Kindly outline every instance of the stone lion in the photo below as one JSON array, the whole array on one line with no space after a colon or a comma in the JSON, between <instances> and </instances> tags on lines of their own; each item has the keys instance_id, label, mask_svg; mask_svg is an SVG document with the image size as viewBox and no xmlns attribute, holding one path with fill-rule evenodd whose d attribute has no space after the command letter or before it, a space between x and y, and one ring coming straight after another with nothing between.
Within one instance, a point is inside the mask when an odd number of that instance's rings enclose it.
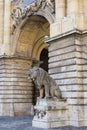
<instances>
[{"instance_id":1,"label":"stone lion","mask_svg":"<svg viewBox=\"0 0 87 130\"><path fill-rule=\"evenodd\" d=\"M50 97L54 97L61 98L61 92L57 84L53 78L49 76L47 72L41 68L39 67L34 67L30 69L29 70L26 74L28 75L28 79L30 79L34 82L35 86L39 89L40 94L40 98L46 97L46 98Z\"/></svg>"}]
</instances>

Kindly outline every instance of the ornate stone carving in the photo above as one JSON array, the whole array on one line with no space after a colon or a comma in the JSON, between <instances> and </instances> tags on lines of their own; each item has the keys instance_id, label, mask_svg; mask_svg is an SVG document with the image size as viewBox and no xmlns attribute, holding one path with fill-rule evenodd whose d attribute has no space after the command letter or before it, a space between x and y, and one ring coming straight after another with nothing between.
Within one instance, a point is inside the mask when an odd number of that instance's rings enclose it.
<instances>
[{"instance_id":1,"label":"ornate stone carving","mask_svg":"<svg viewBox=\"0 0 87 130\"><path fill-rule=\"evenodd\" d=\"M55 13L55 0L50 0L50 2L47 1L47 5L50 10L51 13Z\"/></svg>"},{"instance_id":2,"label":"ornate stone carving","mask_svg":"<svg viewBox=\"0 0 87 130\"><path fill-rule=\"evenodd\" d=\"M38 11L39 9L43 9L47 8L51 13L54 13L55 8L54 10L55 5L54 7L55 3L55 1L53 0L46 0L48 1L44 0L37 0L37 1L31 4L28 4L30 5L25 8L20 7L22 6L15 6L15 8L13 10L11 15L12 19L12 35L15 29L20 23L22 20L23 19L26 17L28 17L32 15ZM14 0L13 2L17 2L18 1ZM20 0L19 1L20 3Z\"/></svg>"},{"instance_id":3,"label":"ornate stone carving","mask_svg":"<svg viewBox=\"0 0 87 130\"><path fill-rule=\"evenodd\" d=\"M47 97L47 98L50 97L54 97L61 98L61 93L59 88L57 84L54 79L50 77L46 71L39 67L34 67L30 69L29 69L28 73L27 71L28 79L30 79L34 82L36 87L39 89L40 93L40 98Z\"/></svg>"},{"instance_id":4,"label":"ornate stone carving","mask_svg":"<svg viewBox=\"0 0 87 130\"><path fill-rule=\"evenodd\" d=\"M14 7L12 14L11 13L12 21L12 33L13 33L15 29L17 26L17 24L18 26L20 22L26 15L26 10L20 7L16 7L15 9Z\"/></svg>"}]
</instances>

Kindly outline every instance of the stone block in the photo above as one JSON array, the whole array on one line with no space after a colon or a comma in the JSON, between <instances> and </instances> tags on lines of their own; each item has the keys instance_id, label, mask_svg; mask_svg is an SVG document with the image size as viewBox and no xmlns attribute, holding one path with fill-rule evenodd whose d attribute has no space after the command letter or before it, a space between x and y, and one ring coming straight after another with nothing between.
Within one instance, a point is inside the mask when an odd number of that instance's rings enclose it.
<instances>
[{"instance_id":1,"label":"stone block","mask_svg":"<svg viewBox=\"0 0 87 130\"><path fill-rule=\"evenodd\" d=\"M49 57L55 56L58 55L64 54L75 51L75 46L73 44L72 46L66 47L66 50L65 48L59 49L57 49L53 51L49 52Z\"/></svg>"},{"instance_id":2,"label":"stone block","mask_svg":"<svg viewBox=\"0 0 87 130\"><path fill-rule=\"evenodd\" d=\"M57 84L62 85L69 85L69 84L73 85L78 83L81 84L82 82L79 78L79 83L77 79L78 78L73 77L75 78L70 78L64 79L56 80Z\"/></svg>"},{"instance_id":3,"label":"stone block","mask_svg":"<svg viewBox=\"0 0 87 130\"><path fill-rule=\"evenodd\" d=\"M32 122L32 126L34 127L43 128L53 128L61 126L65 126L69 124L67 124L68 118L68 114L67 101L65 100L54 98L50 98L48 99L38 99L35 108L34 106L35 110L35 114L34 118Z\"/></svg>"},{"instance_id":4,"label":"stone block","mask_svg":"<svg viewBox=\"0 0 87 130\"><path fill-rule=\"evenodd\" d=\"M68 59L64 60L61 62L62 61L57 61L50 63L49 64L49 68L54 68L57 67L55 68L59 67L63 67L67 65L67 66L71 65L75 65L76 63L76 58L72 59Z\"/></svg>"},{"instance_id":5,"label":"stone block","mask_svg":"<svg viewBox=\"0 0 87 130\"><path fill-rule=\"evenodd\" d=\"M74 29L74 22L72 18L69 18L65 17L62 21L62 33L67 32L73 29Z\"/></svg>"},{"instance_id":6,"label":"stone block","mask_svg":"<svg viewBox=\"0 0 87 130\"><path fill-rule=\"evenodd\" d=\"M75 58L75 53L73 52L74 53L69 53L57 56L51 57L50 56L49 63L52 62L64 60Z\"/></svg>"},{"instance_id":7,"label":"stone block","mask_svg":"<svg viewBox=\"0 0 87 130\"><path fill-rule=\"evenodd\" d=\"M87 103L87 100L85 99L81 99L80 97L80 100L78 96L78 99L74 98L69 99L67 100L69 105L74 105L79 104L77 105L82 105Z\"/></svg>"},{"instance_id":8,"label":"stone block","mask_svg":"<svg viewBox=\"0 0 87 130\"><path fill-rule=\"evenodd\" d=\"M84 105L84 116L85 126L87 126L87 105Z\"/></svg>"},{"instance_id":9,"label":"stone block","mask_svg":"<svg viewBox=\"0 0 87 130\"><path fill-rule=\"evenodd\" d=\"M61 21L51 24L50 28L51 32L50 33L50 37L53 37L61 33Z\"/></svg>"},{"instance_id":10,"label":"stone block","mask_svg":"<svg viewBox=\"0 0 87 130\"><path fill-rule=\"evenodd\" d=\"M75 45L74 36L70 37L72 36L61 39L58 39L58 40L54 42L54 41L51 42L48 49L49 49L49 53L52 51L57 50L58 48L58 50L62 49ZM71 42L70 43L70 41L71 41Z\"/></svg>"},{"instance_id":11,"label":"stone block","mask_svg":"<svg viewBox=\"0 0 87 130\"><path fill-rule=\"evenodd\" d=\"M53 68L52 67L49 71L50 76L52 74L59 74L57 73L62 74L63 73L76 71L77 69L80 70L81 68L81 67L80 65L78 69L76 65L71 65L69 66L64 66Z\"/></svg>"},{"instance_id":12,"label":"stone block","mask_svg":"<svg viewBox=\"0 0 87 130\"><path fill-rule=\"evenodd\" d=\"M21 103L14 103L14 116L19 116L26 115L24 116L32 115L32 103L27 103L29 102L25 103L27 102L23 103L19 102Z\"/></svg>"},{"instance_id":13,"label":"stone block","mask_svg":"<svg viewBox=\"0 0 87 130\"><path fill-rule=\"evenodd\" d=\"M52 78L57 80L58 78L58 80L63 79L72 78L77 76L77 72L73 71L74 72L68 72L56 74L52 74L50 75Z\"/></svg>"},{"instance_id":14,"label":"stone block","mask_svg":"<svg viewBox=\"0 0 87 130\"><path fill-rule=\"evenodd\" d=\"M61 91L67 92L68 90L68 92L73 91L77 91L78 90L78 86L76 85L62 85L58 87L62 90ZM81 85L81 87L82 87L82 86Z\"/></svg>"}]
</instances>

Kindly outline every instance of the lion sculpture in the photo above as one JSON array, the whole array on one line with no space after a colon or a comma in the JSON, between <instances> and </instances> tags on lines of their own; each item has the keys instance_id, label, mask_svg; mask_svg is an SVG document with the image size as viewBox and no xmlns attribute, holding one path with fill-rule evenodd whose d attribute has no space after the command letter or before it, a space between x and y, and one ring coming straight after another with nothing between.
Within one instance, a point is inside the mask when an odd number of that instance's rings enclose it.
<instances>
[{"instance_id":1,"label":"lion sculpture","mask_svg":"<svg viewBox=\"0 0 87 130\"><path fill-rule=\"evenodd\" d=\"M42 98L47 97L45 98L53 97L62 98L60 89L59 88L57 84L53 78L49 76L47 72L43 69L39 67L34 67L30 69L29 68L29 72L28 70L26 74L28 75L28 79L30 79L34 82L35 86L39 89L40 94L40 98Z\"/></svg>"}]
</instances>

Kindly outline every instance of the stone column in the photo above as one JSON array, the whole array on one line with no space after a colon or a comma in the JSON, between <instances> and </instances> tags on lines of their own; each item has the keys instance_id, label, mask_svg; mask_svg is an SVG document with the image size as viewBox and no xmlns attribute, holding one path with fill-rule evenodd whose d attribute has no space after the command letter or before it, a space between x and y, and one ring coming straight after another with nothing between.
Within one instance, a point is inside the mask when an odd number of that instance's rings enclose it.
<instances>
[{"instance_id":1,"label":"stone column","mask_svg":"<svg viewBox=\"0 0 87 130\"><path fill-rule=\"evenodd\" d=\"M79 10L79 15L77 19L78 27L79 28L82 30L86 29L85 28L85 21L86 23L84 15L85 14L84 7L84 2L85 1L81 0L79 2L79 8L78 12ZM79 23L79 21L80 21L80 22Z\"/></svg>"},{"instance_id":2,"label":"stone column","mask_svg":"<svg viewBox=\"0 0 87 130\"><path fill-rule=\"evenodd\" d=\"M87 0L84 0L83 3L84 15L85 27L86 29L87 27L87 21L86 23L87 19Z\"/></svg>"},{"instance_id":3,"label":"stone column","mask_svg":"<svg viewBox=\"0 0 87 130\"><path fill-rule=\"evenodd\" d=\"M4 11L3 0L0 0L0 44L4 43L3 42L3 21L4 13L3 15Z\"/></svg>"},{"instance_id":4,"label":"stone column","mask_svg":"<svg viewBox=\"0 0 87 130\"><path fill-rule=\"evenodd\" d=\"M65 2L65 0L55 0L55 4L56 16L56 20L58 20L64 17L65 17L66 13Z\"/></svg>"},{"instance_id":5,"label":"stone column","mask_svg":"<svg viewBox=\"0 0 87 130\"><path fill-rule=\"evenodd\" d=\"M71 16L71 17L75 16L78 12L78 0L67 0L67 16Z\"/></svg>"},{"instance_id":6,"label":"stone column","mask_svg":"<svg viewBox=\"0 0 87 130\"><path fill-rule=\"evenodd\" d=\"M53 37L57 35L62 33L62 20L65 16L66 14L65 1L66 0L55 0L55 17L56 15L55 23L51 24L50 27L50 37Z\"/></svg>"},{"instance_id":7,"label":"stone column","mask_svg":"<svg viewBox=\"0 0 87 130\"><path fill-rule=\"evenodd\" d=\"M70 17L73 21L73 23L74 27L79 29L82 30L84 29L84 3L83 5L84 1L82 0L67 0L67 17ZM79 23L79 21L80 21L80 22Z\"/></svg>"},{"instance_id":8,"label":"stone column","mask_svg":"<svg viewBox=\"0 0 87 130\"><path fill-rule=\"evenodd\" d=\"M87 0L84 0L84 11L86 19L87 19Z\"/></svg>"},{"instance_id":9,"label":"stone column","mask_svg":"<svg viewBox=\"0 0 87 130\"><path fill-rule=\"evenodd\" d=\"M4 52L2 53L6 52L4 53L9 54L10 52L10 45L11 41L10 40L10 35L11 37L10 33L11 21L10 23L11 19L11 1L9 0L5 0L4 7L4 50L3 48Z\"/></svg>"}]
</instances>

